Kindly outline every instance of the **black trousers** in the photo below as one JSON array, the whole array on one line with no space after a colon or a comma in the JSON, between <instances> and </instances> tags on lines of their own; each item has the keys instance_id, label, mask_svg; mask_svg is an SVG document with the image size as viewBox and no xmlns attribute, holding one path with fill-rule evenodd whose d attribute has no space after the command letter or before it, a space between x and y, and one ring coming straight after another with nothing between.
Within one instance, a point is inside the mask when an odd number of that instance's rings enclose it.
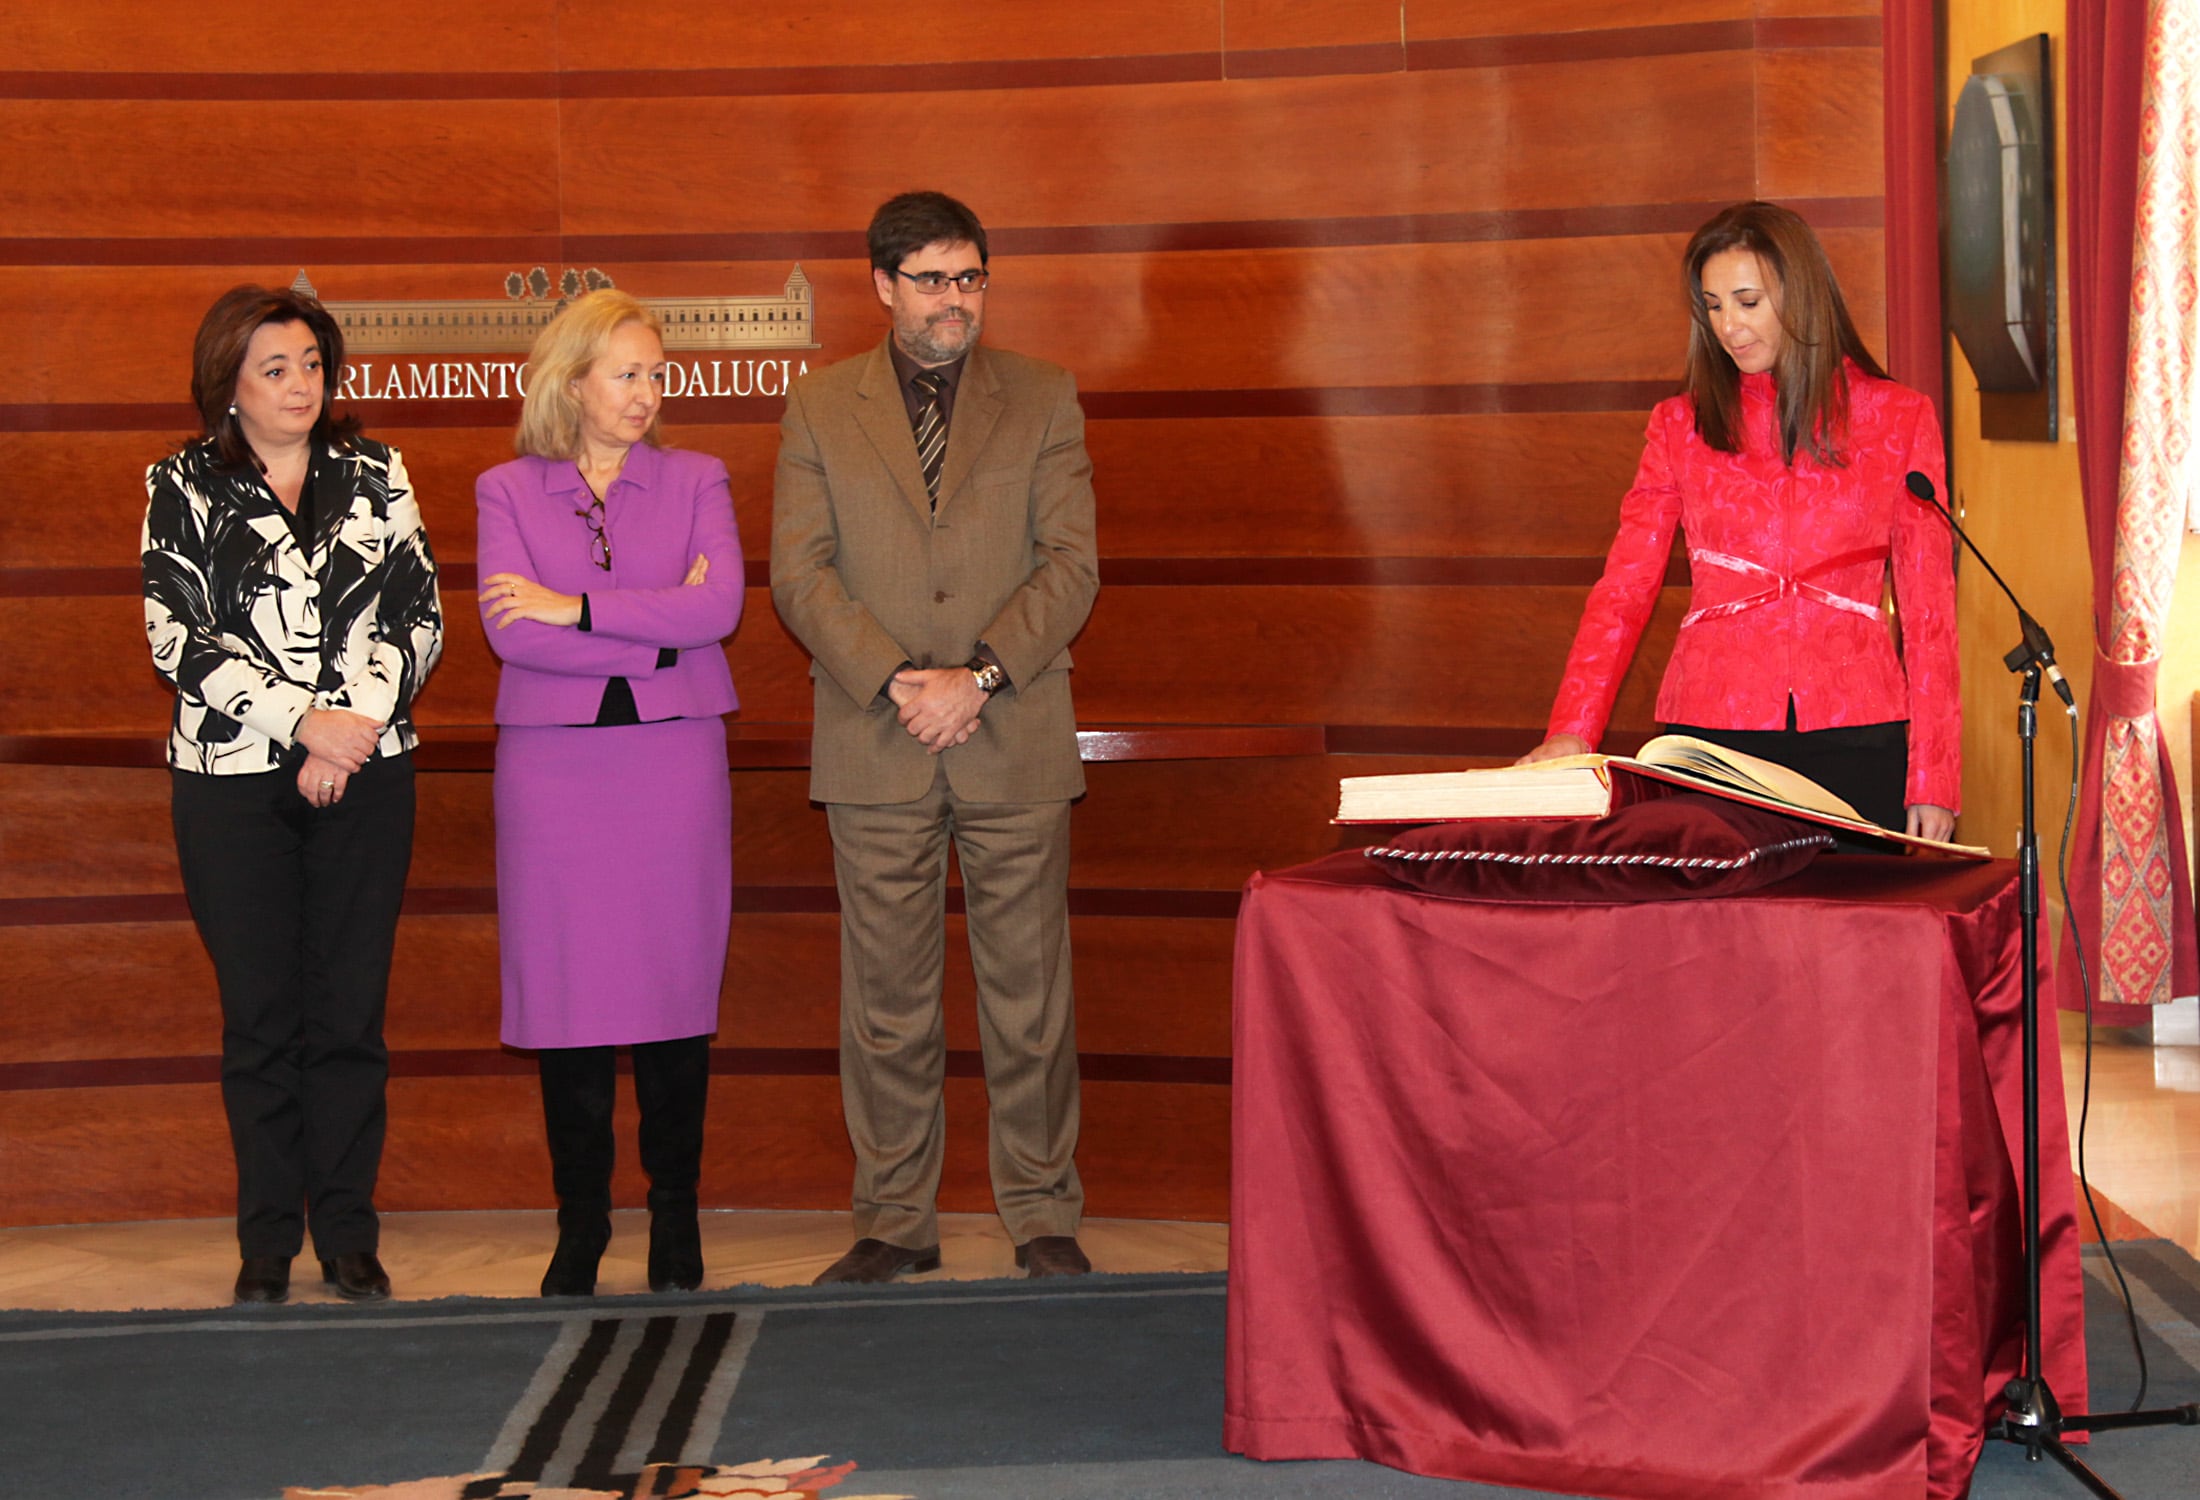
<instances>
[{"instance_id":1,"label":"black trousers","mask_svg":"<svg viewBox=\"0 0 2200 1500\"><path fill-rule=\"evenodd\" d=\"M1697 738L1778 764L1805 776L1854 807L1864 819L1898 831L1906 827L1906 792L1908 759L1907 720L1806 732L1797 731L1792 700L1785 730L1741 731L1674 724L1666 731Z\"/></svg>"},{"instance_id":2,"label":"black trousers","mask_svg":"<svg viewBox=\"0 0 2200 1500\"><path fill-rule=\"evenodd\" d=\"M223 1015L222 1092L238 1169L238 1244L243 1257L296 1255L309 1228L319 1258L379 1248L373 1197L385 1133L388 1060L383 1024L394 937L411 853L415 798L410 757L374 760L349 781L343 801L317 810L300 795L291 770L232 777L173 771L172 813L185 893L218 978Z\"/></svg>"}]
</instances>

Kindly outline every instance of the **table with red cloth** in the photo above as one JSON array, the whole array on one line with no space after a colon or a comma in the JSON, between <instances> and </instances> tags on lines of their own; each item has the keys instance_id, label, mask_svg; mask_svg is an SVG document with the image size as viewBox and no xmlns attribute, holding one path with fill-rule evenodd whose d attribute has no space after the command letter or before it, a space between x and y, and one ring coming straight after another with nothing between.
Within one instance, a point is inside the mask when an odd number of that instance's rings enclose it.
<instances>
[{"instance_id":1,"label":"table with red cloth","mask_svg":"<svg viewBox=\"0 0 2200 1500\"><path fill-rule=\"evenodd\" d=\"M1425 1474L1592 1495L1684 1500L1962 1496L1987 1422L2022 1355L2020 908L2013 863L1828 856L1787 881L1726 899L1583 905L1495 904L1424 895L1349 851L1250 881L1239 918L1235 983L1232 1201L1225 1446L1255 1459L1362 1458ZM2067 1411L2085 1405L2082 1293L2056 1032L2050 1014L2040 1043L2044 1369Z\"/></svg>"}]
</instances>

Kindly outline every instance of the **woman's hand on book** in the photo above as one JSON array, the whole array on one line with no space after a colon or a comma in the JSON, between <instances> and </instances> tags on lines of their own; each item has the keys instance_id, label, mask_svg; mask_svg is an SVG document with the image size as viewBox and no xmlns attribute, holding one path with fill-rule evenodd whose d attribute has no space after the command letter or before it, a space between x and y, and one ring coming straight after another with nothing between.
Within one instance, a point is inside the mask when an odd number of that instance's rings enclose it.
<instances>
[{"instance_id":1,"label":"woman's hand on book","mask_svg":"<svg viewBox=\"0 0 2200 1500\"><path fill-rule=\"evenodd\" d=\"M1909 835L1944 842L1951 841L1954 832L1955 814L1947 808L1929 804L1911 804L1906 807L1906 831Z\"/></svg>"},{"instance_id":2,"label":"woman's hand on book","mask_svg":"<svg viewBox=\"0 0 2200 1500\"><path fill-rule=\"evenodd\" d=\"M1547 760L1591 753L1591 747L1579 737L1566 732L1552 736L1514 763L1523 766Z\"/></svg>"}]
</instances>

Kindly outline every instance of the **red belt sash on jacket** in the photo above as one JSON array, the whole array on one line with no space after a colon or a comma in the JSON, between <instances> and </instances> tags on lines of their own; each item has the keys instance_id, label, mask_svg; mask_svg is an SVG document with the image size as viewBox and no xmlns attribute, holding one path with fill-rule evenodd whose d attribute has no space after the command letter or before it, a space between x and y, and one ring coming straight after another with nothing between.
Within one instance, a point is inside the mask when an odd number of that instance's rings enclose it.
<instances>
[{"instance_id":1,"label":"red belt sash on jacket","mask_svg":"<svg viewBox=\"0 0 2200 1500\"><path fill-rule=\"evenodd\" d=\"M1820 586L1811 580L1845 568L1887 560L1891 549L1884 544L1829 557L1794 575L1785 574L1748 559L1692 547L1688 550L1692 567L1711 566L1769 581L1769 586L1743 598L1692 610L1680 621L1683 629L1702 621L1732 616L1788 597L1801 597L1826 606L1876 619L1881 615L1878 601L1865 602L1841 595Z\"/></svg>"}]
</instances>

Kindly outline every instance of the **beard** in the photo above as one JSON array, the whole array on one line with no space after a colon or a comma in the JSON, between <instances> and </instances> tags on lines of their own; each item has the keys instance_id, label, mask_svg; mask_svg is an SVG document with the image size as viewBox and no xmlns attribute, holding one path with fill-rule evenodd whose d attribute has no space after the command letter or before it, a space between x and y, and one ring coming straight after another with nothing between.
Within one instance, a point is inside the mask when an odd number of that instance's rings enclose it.
<instances>
[{"instance_id":1,"label":"beard","mask_svg":"<svg viewBox=\"0 0 2200 1500\"><path fill-rule=\"evenodd\" d=\"M902 350L921 364L938 366L963 356L978 341L982 319L968 307L957 310L944 310L922 320L919 325L900 328Z\"/></svg>"}]
</instances>

